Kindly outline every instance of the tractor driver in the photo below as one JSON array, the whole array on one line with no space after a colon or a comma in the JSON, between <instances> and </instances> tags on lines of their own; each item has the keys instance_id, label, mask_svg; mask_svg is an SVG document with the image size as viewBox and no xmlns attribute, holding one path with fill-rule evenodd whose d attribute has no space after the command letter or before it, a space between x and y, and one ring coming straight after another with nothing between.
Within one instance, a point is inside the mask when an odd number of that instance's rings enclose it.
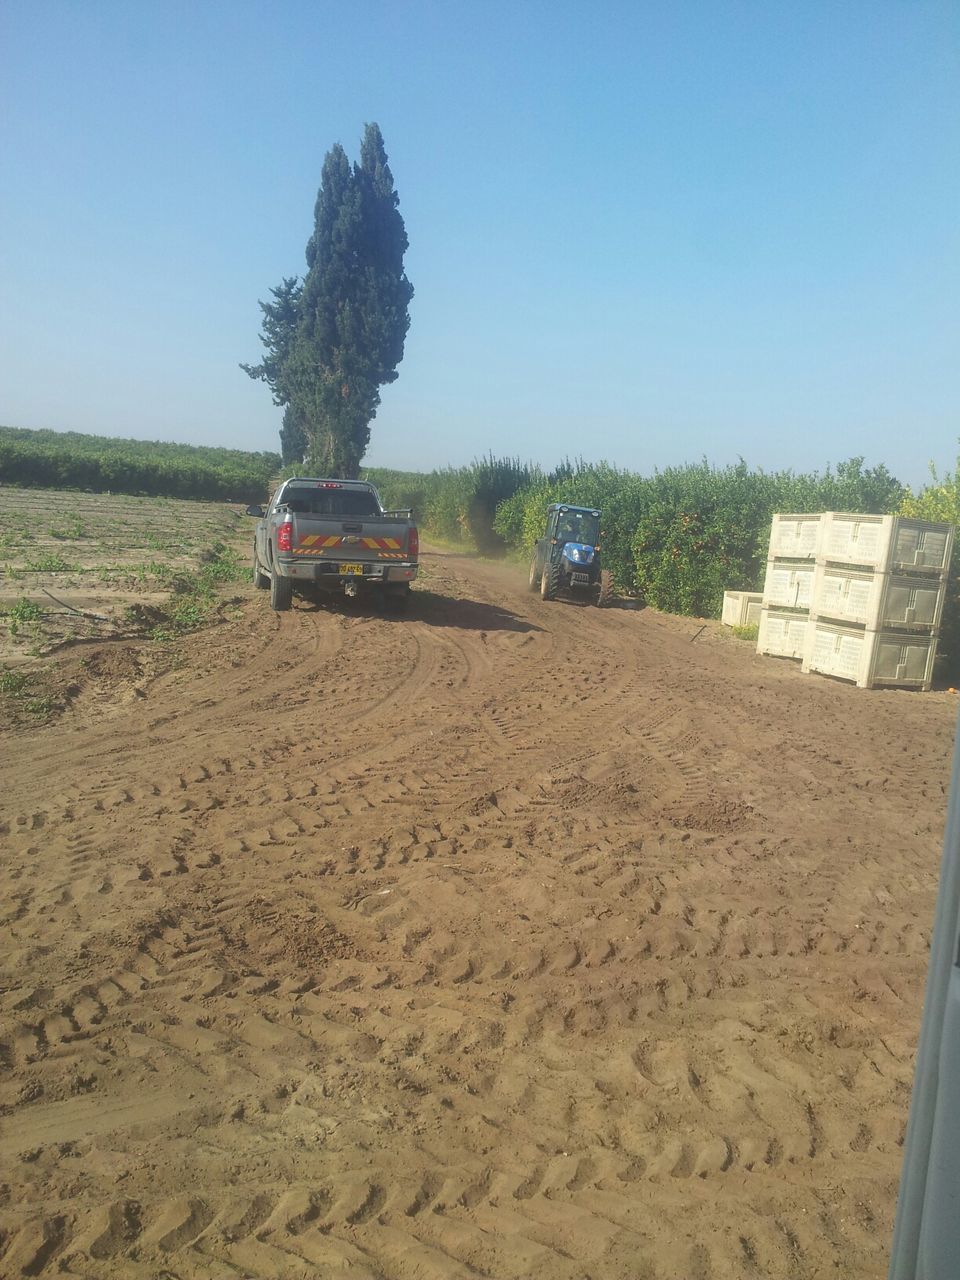
<instances>
[{"instance_id":1,"label":"tractor driver","mask_svg":"<svg viewBox=\"0 0 960 1280\"><path fill-rule=\"evenodd\" d=\"M581 541L581 531L579 517L572 513L565 513L560 520L558 528L558 541L562 544Z\"/></svg>"}]
</instances>

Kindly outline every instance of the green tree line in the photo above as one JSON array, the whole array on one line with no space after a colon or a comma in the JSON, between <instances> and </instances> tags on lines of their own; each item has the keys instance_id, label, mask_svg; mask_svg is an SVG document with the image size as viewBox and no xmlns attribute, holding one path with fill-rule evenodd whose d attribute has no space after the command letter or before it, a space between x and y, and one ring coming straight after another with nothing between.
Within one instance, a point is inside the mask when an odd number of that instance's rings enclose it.
<instances>
[{"instance_id":1,"label":"green tree line","mask_svg":"<svg viewBox=\"0 0 960 1280\"><path fill-rule=\"evenodd\" d=\"M559 501L578 502L602 508L605 560L619 587L668 612L708 617L719 617L724 590L752 590L762 586L772 514L845 509L875 514L896 511L905 490L883 465L867 469L862 458L854 458L822 473L767 472L749 469L745 463L716 468L704 463L667 468L644 477L603 464L578 466L572 473L520 491L498 509L494 526L509 544L526 551L541 531L546 504Z\"/></svg>"},{"instance_id":2,"label":"green tree line","mask_svg":"<svg viewBox=\"0 0 960 1280\"><path fill-rule=\"evenodd\" d=\"M916 494L900 483L883 464L867 468L863 458L854 458L818 473L766 472L739 464L717 468L705 462L668 468L645 476L607 464L564 461L550 472L515 460L489 457L466 466L420 474L372 468L363 473L376 484L386 505L413 507L424 530L442 540L494 554L509 552L526 557L543 531L548 503L568 501L602 509L604 561L612 569L619 588L666 612L719 618L724 590L759 590L763 583L772 514L839 510L902 515L960 526L960 457L953 472L941 476L931 467L931 482ZM950 680L960 680L960 588L954 575L948 585L939 646L939 669Z\"/></svg>"},{"instance_id":3,"label":"green tree line","mask_svg":"<svg viewBox=\"0 0 960 1280\"><path fill-rule=\"evenodd\" d=\"M413 506L426 530L445 540L471 545L486 553L509 550L526 555L543 531L547 504L564 501L599 507L603 512L604 557L620 588L666 611L701 616L719 616L725 589L754 589L762 582L772 514L842 509L884 514L898 509L907 491L885 466L865 467L863 458L855 458L820 473L768 472L749 469L744 462L718 469L705 462L669 468L644 476L605 463L563 462L549 472L515 459L490 457L462 468L437 470L428 474L369 469L363 474L377 485L387 505Z\"/></svg>"},{"instance_id":4,"label":"green tree line","mask_svg":"<svg viewBox=\"0 0 960 1280\"><path fill-rule=\"evenodd\" d=\"M931 463L930 470L931 482L916 494L908 490L900 507L900 514L928 521L951 523L960 530L960 457L957 457L952 473L939 474ZM946 590L938 651L938 660L944 672L953 683L960 683L960 583L956 574L951 574Z\"/></svg>"},{"instance_id":5,"label":"green tree line","mask_svg":"<svg viewBox=\"0 0 960 1280\"><path fill-rule=\"evenodd\" d=\"M500 505L519 491L529 489L543 478L539 469L518 459L496 458L491 455L460 468L443 468L427 473L404 472L377 468L364 468L363 477L376 485L386 506L392 508L412 508L426 528L437 537L450 542L466 544L486 554L504 554L512 544L495 527L495 516Z\"/></svg>"},{"instance_id":6,"label":"green tree line","mask_svg":"<svg viewBox=\"0 0 960 1280\"><path fill-rule=\"evenodd\" d=\"M169 497L246 502L261 501L281 464L279 454L107 437L71 432L0 427L0 483L25 487L76 489Z\"/></svg>"}]
</instances>

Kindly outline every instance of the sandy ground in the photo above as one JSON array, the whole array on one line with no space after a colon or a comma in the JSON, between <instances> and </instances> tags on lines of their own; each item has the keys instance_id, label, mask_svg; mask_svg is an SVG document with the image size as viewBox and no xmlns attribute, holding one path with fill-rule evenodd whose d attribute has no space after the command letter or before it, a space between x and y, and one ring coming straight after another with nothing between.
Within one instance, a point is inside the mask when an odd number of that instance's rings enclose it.
<instances>
[{"instance_id":1,"label":"sandy ground","mask_svg":"<svg viewBox=\"0 0 960 1280\"><path fill-rule=\"evenodd\" d=\"M891 1233L936 883L956 699L947 694L867 693L761 658L717 627L643 612L540 602L517 571L437 553L407 619L302 603L277 616L251 587L242 617L179 643L172 668L158 672L129 641L84 651L71 708L55 725L2 735L0 1276L379 1278L394 1280L730 1280L753 1277L882 1277Z\"/></svg>"}]
</instances>

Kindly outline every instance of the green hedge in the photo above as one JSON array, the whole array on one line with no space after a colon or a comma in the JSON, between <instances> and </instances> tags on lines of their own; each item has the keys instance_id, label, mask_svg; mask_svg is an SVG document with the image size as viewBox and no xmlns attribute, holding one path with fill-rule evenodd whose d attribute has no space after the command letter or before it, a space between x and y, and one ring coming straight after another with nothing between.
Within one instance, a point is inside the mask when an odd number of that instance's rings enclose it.
<instances>
[{"instance_id":1,"label":"green hedge","mask_svg":"<svg viewBox=\"0 0 960 1280\"><path fill-rule=\"evenodd\" d=\"M947 522L960 527L960 456L952 474L939 475L931 463L931 483L915 494L907 489L900 506L900 514L914 518L936 522ZM951 572L947 585L938 648L938 667L941 675L956 685L960 679L960 584L955 573ZM954 564L958 560L955 547Z\"/></svg>"},{"instance_id":2,"label":"green hedge","mask_svg":"<svg viewBox=\"0 0 960 1280\"><path fill-rule=\"evenodd\" d=\"M897 510L906 490L882 465L867 469L862 458L854 458L822 473L767 472L749 469L745 463L719 468L703 463L669 468L646 477L607 464L563 463L548 474L516 460L489 457L464 468L437 470L428 474L369 469L363 475L377 485L386 506L413 507L423 528L438 537L494 553L508 549L526 556L543 532L547 505L563 501L601 508L604 561L613 571L618 586L669 612L718 617L725 589L756 589L762 585L771 517L776 512L839 510L885 513Z\"/></svg>"},{"instance_id":3,"label":"green hedge","mask_svg":"<svg viewBox=\"0 0 960 1280\"><path fill-rule=\"evenodd\" d=\"M704 463L665 469L645 478L604 464L580 466L573 474L557 480L543 479L500 505L494 527L511 545L527 552L543 530L546 506L553 501L574 502L601 508L605 564L612 569L618 585L667 612L719 617L724 589L757 589L762 583L771 517L776 512L838 510L889 512L897 509L905 490L883 465L865 469L859 457L820 474L769 473L751 470L743 463L718 469Z\"/></svg>"},{"instance_id":4,"label":"green hedge","mask_svg":"<svg viewBox=\"0 0 960 1280\"><path fill-rule=\"evenodd\" d=\"M0 482L16 486L88 490L197 499L246 502L261 501L280 465L280 455L87 435L0 427Z\"/></svg>"},{"instance_id":5,"label":"green hedge","mask_svg":"<svg viewBox=\"0 0 960 1280\"><path fill-rule=\"evenodd\" d=\"M385 506L392 508L412 508L423 528L441 539L474 547L485 554L500 555L506 551L509 543L495 526L495 517L499 506L519 490L530 486L541 478L538 469L517 459L497 458L491 455L461 468L446 468L426 474L402 472L379 468L364 469L363 477L376 485Z\"/></svg>"}]
</instances>

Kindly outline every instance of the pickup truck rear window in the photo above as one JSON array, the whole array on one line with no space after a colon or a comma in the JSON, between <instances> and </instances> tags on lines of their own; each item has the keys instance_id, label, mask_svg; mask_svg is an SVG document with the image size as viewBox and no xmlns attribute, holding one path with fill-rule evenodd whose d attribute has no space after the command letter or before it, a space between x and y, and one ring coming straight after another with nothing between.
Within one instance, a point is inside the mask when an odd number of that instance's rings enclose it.
<instances>
[{"instance_id":1,"label":"pickup truck rear window","mask_svg":"<svg viewBox=\"0 0 960 1280\"><path fill-rule=\"evenodd\" d=\"M370 492L345 490L321 490L304 486L287 490L281 493L277 506L286 506L290 512L321 516L370 518L379 517L381 512L375 497Z\"/></svg>"}]
</instances>

